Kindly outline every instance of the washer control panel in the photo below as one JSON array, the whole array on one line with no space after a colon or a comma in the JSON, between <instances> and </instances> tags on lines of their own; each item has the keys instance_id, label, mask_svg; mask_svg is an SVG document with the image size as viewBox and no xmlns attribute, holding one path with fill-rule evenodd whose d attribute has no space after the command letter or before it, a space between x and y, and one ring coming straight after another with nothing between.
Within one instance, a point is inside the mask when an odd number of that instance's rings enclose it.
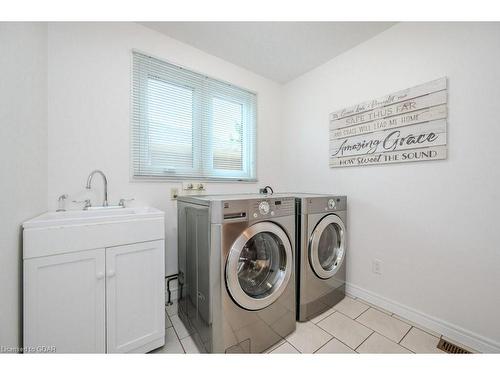
<instances>
[{"instance_id":1,"label":"washer control panel","mask_svg":"<svg viewBox=\"0 0 500 375\"><path fill-rule=\"evenodd\" d=\"M284 216L295 215L295 197L286 197L274 198L267 196L255 199L222 201L222 206L223 222L237 222L251 220L270 219L274 217L280 217Z\"/></svg>"},{"instance_id":2,"label":"washer control panel","mask_svg":"<svg viewBox=\"0 0 500 375\"><path fill-rule=\"evenodd\" d=\"M293 197L280 198L276 198L266 197L267 198L260 199L250 202L249 213L250 211L250 219L259 219L292 215L294 215L295 205Z\"/></svg>"}]
</instances>

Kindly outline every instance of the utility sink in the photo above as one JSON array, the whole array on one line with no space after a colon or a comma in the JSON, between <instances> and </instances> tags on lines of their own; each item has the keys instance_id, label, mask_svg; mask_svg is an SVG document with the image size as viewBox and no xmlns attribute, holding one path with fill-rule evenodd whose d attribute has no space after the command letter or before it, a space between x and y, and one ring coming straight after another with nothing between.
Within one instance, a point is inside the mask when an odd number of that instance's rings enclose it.
<instances>
[{"instance_id":1,"label":"utility sink","mask_svg":"<svg viewBox=\"0 0 500 375\"><path fill-rule=\"evenodd\" d=\"M157 209L151 207L131 208L116 208L104 208L85 210L72 210L60 212L48 212L23 223L23 228L37 228L67 225L71 225L112 222L117 221L140 219L159 217L163 217L164 213Z\"/></svg>"},{"instance_id":2,"label":"utility sink","mask_svg":"<svg viewBox=\"0 0 500 375\"><path fill-rule=\"evenodd\" d=\"M164 239L164 212L151 207L141 207L139 208L104 208L88 210L75 210L60 212L48 212L23 223L24 259L34 257L92 249L104 248L159 239Z\"/></svg>"}]
</instances>

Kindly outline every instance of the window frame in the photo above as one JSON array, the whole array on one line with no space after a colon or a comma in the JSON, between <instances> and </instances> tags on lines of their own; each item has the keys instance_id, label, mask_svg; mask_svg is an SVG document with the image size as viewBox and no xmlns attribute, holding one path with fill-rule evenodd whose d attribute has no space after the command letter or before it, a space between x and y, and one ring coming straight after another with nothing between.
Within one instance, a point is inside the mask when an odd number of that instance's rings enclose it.
<instances>
[{"instance_id":1,"label":"window frame","mask_svg":"<svg viewBox=\"0 0 500 375\"><path fill-rule=\"evenodd\" d=\"M243 175L250 174L252 160L255 160L256 155L252 155L252 151L250 146L252 141L251 139L246 141L243 140L246 137L252 134L251 130L243 130L244 128L249 126L248 121L243 121L242 125L242 166L241 176L227 177L219 177L224 179L231 178L244 178ZM249 103L243 97L239 98L231 97L227 96L225 97L216 91L214 94L210 93L210 98L212 102L214 98L238 104L242 106L242 117L244 118L249 115L247 106ZM235 171L230 170L216 169L212 164L211 171L217 170L219 175L229 175ZM213 146L208 153L208 159L213 161L214 150ZM211 140L210 142L213 142L213 128L211 127L208 136ZM214 111L209 111L211 117ZM248 154L248 158L243 157ZM256 138L253 143L256 144Z\"/></svg>"},{"instance_id":2,"label":"window frame","mask_svg":"<svg viewBox=\"0 0 500 375\"><path fill-rule=\"evenodd\" d=\"M197 180L208 182L229 182L254 183L258 181L257 143L258 135L258 93L254 91L205 74L179 64L133 48L130 55L131 67L130 124L130 165L130 182L153 181L164 181L179 182ZM193 162L198 168L186 169L182 171L190 171L191 175L171 175L135 174L135 164L139 161L134 157L136 152L134 148L137 143L146 142L150 132L141 125L139 129L139 140L134 139L137 135L135 121L140 121L141 124L147 124L147 110L141 111L138 115L140 120L134 120L134 95L139 95L141 108L147 108L147 83L148 79L156 79L171 85L193 89L193 126L192 130L193 136ZM242 127L249 127L253 116L255 129L242 130L242 138L247 137L254 138L242 142L242 171L215 169L213 163L213 147L209 147L209 151L205 151L206 147L212 141L203 141L202 129L209 129L209 135L212 140L213 126L207 126L202 123L207 120L203 118L204 106L211 105L214 98L236 103L242 105L242 118L247 117L247 121L243 120ZM135 76L134 67L134 52L166 63L200 76L200 84L197 88L179 80L174 80L170 77L163 77L157 72L140 71L139 84L134 85L134 80L139 79ZM255 96L253 112L251 109L252 101L243 95L237 96L227 95L207 85L203 85L203 77L221 85L226 85L231 88L245 91ZM202 175L206 173L212 173L217 170L217 176L211 175ZM211 118L214 111L210 110L207 117ZM151 152L150 147L146 146L147 152ZM212 160L204 160L203 153L207 158ZM134 91L141 90L139 94ZM211 164L211 168L206 167Z\"/></svg>"}]
</instances>

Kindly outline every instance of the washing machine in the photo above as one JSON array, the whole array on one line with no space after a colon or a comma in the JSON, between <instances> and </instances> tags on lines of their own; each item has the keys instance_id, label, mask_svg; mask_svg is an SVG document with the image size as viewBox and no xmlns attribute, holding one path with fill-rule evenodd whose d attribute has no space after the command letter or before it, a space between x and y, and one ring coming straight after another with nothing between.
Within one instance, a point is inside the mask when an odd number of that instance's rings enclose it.
<instances>
[{"instance_id":1,"label":"washing machine","mask_svg":"<svg viewBox=\"0 0 500 375\"><path fill-rule=\"evenodd\" d=\"M295 194L296 200L296 230L297 268L296 272L297 282L297 320L302 321L309 320L335 305L345 297L347 234L346 224L347 216L347 196L322 195L314 194Z\"/></svg>"},{"instance_id":2,"label":"washing machine","mask_svg":"<svg viewBox=\"0 0 500 375\"><path fill-rule=\"evenodd\" d=\"M188 196L178 198L178 252L179 283L178 308L179 316L187 327L194 333L194 341L201 351L216 353L258 353L264 351L294 331L296 326L295 253L295 198L285 196L277 198L267 196L245 195Z\"/></svg>"}]
</instances>

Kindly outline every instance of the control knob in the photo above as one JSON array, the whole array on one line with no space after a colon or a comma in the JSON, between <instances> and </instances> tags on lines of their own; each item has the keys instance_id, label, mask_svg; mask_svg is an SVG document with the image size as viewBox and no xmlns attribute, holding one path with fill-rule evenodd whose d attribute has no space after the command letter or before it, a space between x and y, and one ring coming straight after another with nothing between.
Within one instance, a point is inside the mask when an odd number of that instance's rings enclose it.
<instances>
[{"instance_id":1,"label":"control knob","mask_svg":"<svg viewBox=\"0 0 500 375\"><path fill-rule=\"evenodd\" d=\"M268 214L270 210L270 206L268 202L266 201L262 201L259 205L259 210L262 215L266 215Z\"/></svg>"},{"instance_id":2,"label":"control knob","mask_svg":"<svg viewBox=\"0 0 500 375\"><path fill-rule=\"evenodd\" d=\"M334 199L329 199L328 202L328 207L329 209L333 209L335 208L335 204L336 204Z\"/></svg>"}]
</instances>

